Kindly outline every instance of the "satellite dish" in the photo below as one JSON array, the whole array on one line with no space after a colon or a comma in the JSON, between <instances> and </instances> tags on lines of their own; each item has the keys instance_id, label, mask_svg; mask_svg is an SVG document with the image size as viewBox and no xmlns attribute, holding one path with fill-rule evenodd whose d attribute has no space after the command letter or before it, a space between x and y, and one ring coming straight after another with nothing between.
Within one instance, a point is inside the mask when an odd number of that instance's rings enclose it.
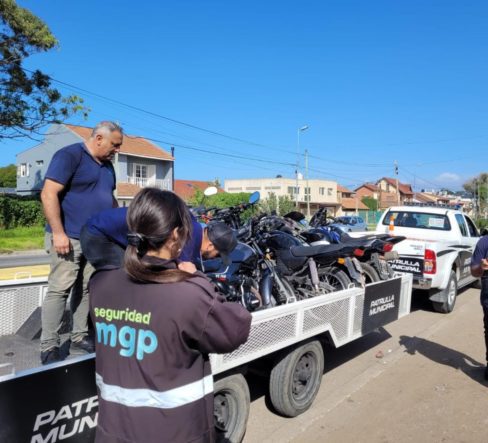
<instances>
[{"instance_id":1,"label":"satellite dish","mask_svg":"<svg viewBox=\"0 0 488 443\"><path fill-rule=\"evenodd\" d=\"M218 193L218 191L217 187L213 186L209 186L211 187L207 187L204 191L204 195L206 196L209 196L214 195Z\"/></svg>"}]
</instances>

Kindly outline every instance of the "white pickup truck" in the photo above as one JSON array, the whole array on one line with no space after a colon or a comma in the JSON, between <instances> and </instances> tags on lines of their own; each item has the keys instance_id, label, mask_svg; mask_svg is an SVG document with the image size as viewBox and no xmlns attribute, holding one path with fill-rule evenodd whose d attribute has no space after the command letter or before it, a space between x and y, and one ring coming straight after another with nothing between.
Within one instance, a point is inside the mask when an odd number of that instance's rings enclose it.
<instances>
[{"instance_id":1,"label":"white pickup truck","mask_svg":"<svg viewBox=\"0 0 488 443\"><path fill-rule=\"evenodd\" d=\"M413 274L413 287L418 289L427 290L434 309L439 312L446 313L453 311L458 290L478 280L470 275L470 263L473 252L480 235L476 226L469 216L458 210L448 206L413 204L412 205L391 207L383 213L376 228L377 232L386 233L407 237L407 239L395 245L394 249L399 255L398 259L389 263L396 272L409 273Z\"/></svg>"}]
</instances>

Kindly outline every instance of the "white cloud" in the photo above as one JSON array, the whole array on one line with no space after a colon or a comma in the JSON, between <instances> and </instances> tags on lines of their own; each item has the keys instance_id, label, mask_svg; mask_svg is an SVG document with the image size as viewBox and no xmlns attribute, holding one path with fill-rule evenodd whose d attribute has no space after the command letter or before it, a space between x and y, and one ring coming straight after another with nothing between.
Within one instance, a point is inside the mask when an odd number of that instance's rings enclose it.
<instances>
[{"instance_id":1,"label":"white cloud","mask_svg":"<svg viewBox=\"0 0 488 443\"><path fill-rule=\"evenodd\" d=\"M457 174L448 172L445 172L441 174L436 178L436 181L441 183L444 184L459 184L463 181L462 177Z\"/></svg>"}]
</instances>

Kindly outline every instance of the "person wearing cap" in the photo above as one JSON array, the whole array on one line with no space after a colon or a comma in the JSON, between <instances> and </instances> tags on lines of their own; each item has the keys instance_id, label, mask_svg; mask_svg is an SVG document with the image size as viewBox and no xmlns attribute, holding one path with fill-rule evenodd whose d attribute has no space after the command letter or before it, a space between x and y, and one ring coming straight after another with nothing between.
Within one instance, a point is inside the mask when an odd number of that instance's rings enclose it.
<instances>
[{"instance_id":1,"label":"person wearing cap","mask_svg":"<svg viewBox=\"0 0 488 443\"><path fill-rule=\"evenodd\" d=\"M129 232L127 222L128 207L108 209L100 212L89 218L87 222L81 231L80 238L81 247L84 255L95 269L110 268L117 268L122 266L125 249L128 244L127 236ZM188 210L191 220L191 233L182 250L179 257L181 269L185 270L185 263L190 262L200 268L202 260L214 258L220 255L225 265L230 264L230 254L234 249L237 243L234 231L223 222L215 222L203 227Z\"/></svg>"}]
</instances>

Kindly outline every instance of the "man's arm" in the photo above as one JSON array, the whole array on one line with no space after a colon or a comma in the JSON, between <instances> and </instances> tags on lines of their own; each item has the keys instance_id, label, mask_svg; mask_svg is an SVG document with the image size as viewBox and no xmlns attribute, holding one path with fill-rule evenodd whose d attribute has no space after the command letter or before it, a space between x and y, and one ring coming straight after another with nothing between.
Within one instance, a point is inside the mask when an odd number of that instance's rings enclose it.
<instances>
[{"instance_id":1,"label":"man's arm","mask_svg":"<svg viewBox=\"0 0 488 443\"><path fill-rule=\"evenodd\" d=\"M63 190L65 186L50 179L46 179L41 194L41 199L43 206L44 213L53 233L53 245L56 252L61 255L69 254L71 247L70 241L64 230L61 219L61 210L59 198L59 194Z\"/></svg>"},{"instance_id":2,"label":"man's arm","mask_svg":"<svg viewBox=\"0 0 488 443\"><path fill-rule=\"evenodd\" d=\"M483 273L488 270L488 260L486 259L482 259L480 264L477 264L471 265L471 272L472 276L477 277L482 277Z\"/></svg>"}]
</instances>

